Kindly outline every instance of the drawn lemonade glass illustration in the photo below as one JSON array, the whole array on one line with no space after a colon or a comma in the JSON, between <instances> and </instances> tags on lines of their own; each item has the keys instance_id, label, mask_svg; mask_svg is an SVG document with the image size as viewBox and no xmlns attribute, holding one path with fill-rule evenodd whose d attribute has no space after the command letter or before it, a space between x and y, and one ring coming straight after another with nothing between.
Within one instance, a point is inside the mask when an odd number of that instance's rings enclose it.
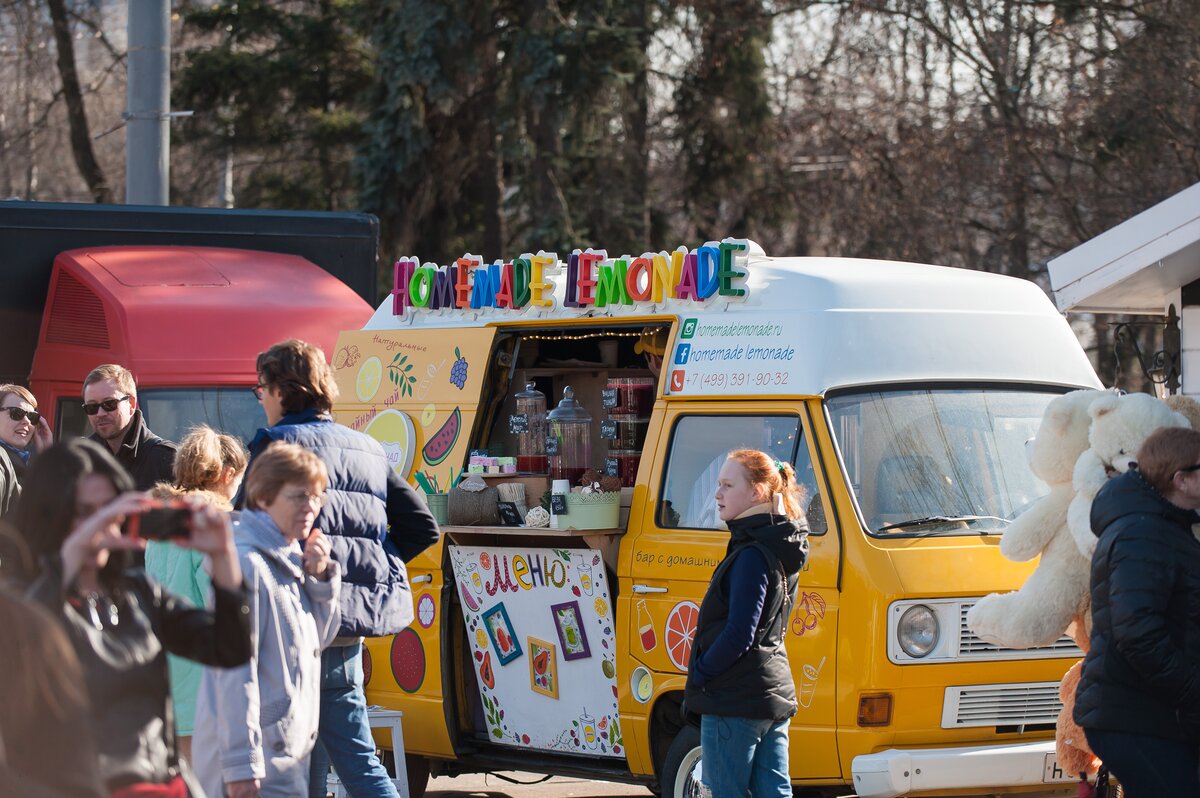
<instances>
[{"instance_id":1,"label":"drawn lemonade glass illustration","mask_svg":"<svg viewBox=\"0 0 1200 798\"><path fill-rule=\"evenodd\" d=\"M798 702L802 707L807 708L811 706L814 696L817 681L821 671L826 661L826 657L822 657L820 663L815 667L809 664L802 665L802 677L799 689Z\"/></svg>"},{"instance_id":2,"label":"drawn lemonade glass illustration","mask_svg":"<svg viewBox=\"0 0 1200 798\"><path fill-rule=\"evenodd\" d=\"M642 646L644 652L649 652L655 649L657 645L657 637L653 625L652 619L647 607L644 599L637 602L637 611L638 631Z\"/></svg>"},{"instance_id":3,"label":"drawn lemonade glass illustration","mask_svg":"<svg viewBox=\"0 0 1200 798\"><path fill-rule=\"evenodd\" d=\"M589 596L593 595L592 564L585 554L580 560L578 568L580 576L580 582L583 592Z\"/></svg>"},{"instance_id":4,"label":"drawn lemonade glass illustration","mask_svg":"<svg viewBox=\"0 0 1200 798\"><path fill-rule=\"evenodd\" d=\"M585 707L584 712L580 717L579 722L582 732L583 740L589 749L595 749L597 744L597 733L595 723L595 718L588 714Z\"/></svg>"}]
</instances>

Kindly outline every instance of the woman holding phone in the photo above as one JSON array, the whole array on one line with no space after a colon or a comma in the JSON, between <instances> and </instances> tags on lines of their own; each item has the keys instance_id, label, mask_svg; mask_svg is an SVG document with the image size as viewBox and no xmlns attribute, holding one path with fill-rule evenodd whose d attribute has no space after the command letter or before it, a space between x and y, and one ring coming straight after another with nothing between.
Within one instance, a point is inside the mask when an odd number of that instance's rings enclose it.
<instances>
[{"instance_id":1,"label":"woman holding phone","mask_svg":"<svg viewBox=\"0 0 1200 798\"><path fill-rule=\"evenodd\" d=\"M90 724L100 763L100 778L113 797L201 795L196 785L190 787L176 751L166 656L169 652L211 665L233 667L249 659L250 641L242 579L228 518L211 508L195 506L175 542L210 556L215 602L213 611L194 607L166 591L140 568L131 567L131 552L144 548L146 541L122 533L123 522L151 510L155 503L144 494L131 492L131 479L104 447L89 440L77 439L49 446L31 465L14 521L31 554L33 578L29 593L62 621L82 666L84 685L91 701Z\"/></svg>"}]
</instances>

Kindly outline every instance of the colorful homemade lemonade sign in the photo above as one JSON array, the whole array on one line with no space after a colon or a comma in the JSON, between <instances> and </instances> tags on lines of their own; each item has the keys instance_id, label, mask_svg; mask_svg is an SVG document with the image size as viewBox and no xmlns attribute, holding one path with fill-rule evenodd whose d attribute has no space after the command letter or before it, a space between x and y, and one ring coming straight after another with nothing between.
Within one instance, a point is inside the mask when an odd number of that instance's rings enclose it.
<instances>
[{"instance_id":1,"label":"colorful homemade lemonade sign","mask_svg":"<svg viewBox=\"0 0 1200 798\"><path fill-rule=\"evenodd\" d=\"M747 242L729 239L721 242L711 242L692 251L681 247L672 252L646 253L638 257L609 258L605 250L574 250L563 264L555 253L525 254L509 262L484 263L482 258L468 254L447 265L421 264L417 258L403 257L394 264L393 315L403 316L408 309L431 311L500 309L519 312L531 309L551 309L557 305L556 292L560 276L565 280L563 307L584 309L659 304L672 300L703 303L715 296L737 299L747 296L746 277Z\"/></svg>"}]
</instances>

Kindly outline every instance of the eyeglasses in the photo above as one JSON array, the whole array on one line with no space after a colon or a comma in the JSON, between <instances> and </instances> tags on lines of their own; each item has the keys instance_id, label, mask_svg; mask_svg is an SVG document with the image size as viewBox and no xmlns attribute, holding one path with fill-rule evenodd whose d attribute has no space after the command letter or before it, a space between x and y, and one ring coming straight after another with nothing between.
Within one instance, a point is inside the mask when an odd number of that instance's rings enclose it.
<instances>
[{"instance_id":1,"label":"eyeglasses","mask_svg":"<svg viewBox=\"0 0 1200 798\"><path fill-rule=\"evenodd\" d=\"M317 493L301 492L303 493L282 494L283 498L298 506L305 504L314 505L319 508L323 507L328 503L329 497L326 492Z\"/></svg>"},{"instance_id":2,"label":"eyeglasses","mask_svg":"<svg viewBox=\"0 0 1200 798\"><path fill-rule=\"evenodd\" d=\"M1200 463L1199 463L1183 468L1179 469L1180 472L1189 472L1200 471Z\"/></svg>"},{"instance_id":3,"label":"eyeglasses","mask_svg":"<svg viewBox=\"0 0 1200 798\"><path fill-rule=\"evenodd\" d=\"M257 400L262 401L264 391L269 385L265 383L257 383L251 390Z\"/></svg>"},{"instance_id":4,"label":"eyeglasses","mask_svg":"<svg viewBox=\"0 0 1200 798\"><path fill-rule=\"evenodd\" d=\"M15 422L19 422L27 417L32 425L37 426L40 420L41 416L37 411L29 410L28 411L18 407L4 408L7 412L10 419Z\"/></svg>"},{"instance_id":5,"label":"eyeglasses","mask_svg":"<svg viewBox=\"0 0 1200 798\"><path fill-rule=\"evenodd\" d=\"M121 403L132 398L127 395L117 398L109 398L98 402L88 402L81 404L86 415L94 416L102 409L107 412L115 412Z\"/></svg>"}]
</instances>

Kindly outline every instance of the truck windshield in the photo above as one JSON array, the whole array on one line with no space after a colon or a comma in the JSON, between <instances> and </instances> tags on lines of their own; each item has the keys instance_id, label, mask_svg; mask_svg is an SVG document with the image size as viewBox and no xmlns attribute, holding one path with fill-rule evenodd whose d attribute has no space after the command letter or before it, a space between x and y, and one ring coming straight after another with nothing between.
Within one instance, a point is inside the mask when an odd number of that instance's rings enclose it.
<instances>
[{"instance_id":1,"label":"truck windshield","mask_svg":"<svg viewBox=\"0 0 1200 798\"><path fill-rule=\"evenodd\" d=\"M826 400L834 435L864 522L871 532L886 535L971 535L1001 533L1010 521L1049 489L1030 472L1024 453L1024 442L1034 435L1053 392L982 390L904 390L839 395Z\"/></svg>"},{"instance_id":2,"label":"truck windshield","mask_svg":"<svg viewBox=\"0 0 1200 798\"><path fill-rule=\"evenodd\" d=\"M177 442L195 425L206 424L221 432L231 434L248 443L260 427L266 426L266 418L263 409L247 386L236 387L156 388L140 389L138 393L139 404L150 429L159 436ZM89 436L92 431L77 400L62 402L59 437L71 435Z\"/></svg>"}]
</instances>

